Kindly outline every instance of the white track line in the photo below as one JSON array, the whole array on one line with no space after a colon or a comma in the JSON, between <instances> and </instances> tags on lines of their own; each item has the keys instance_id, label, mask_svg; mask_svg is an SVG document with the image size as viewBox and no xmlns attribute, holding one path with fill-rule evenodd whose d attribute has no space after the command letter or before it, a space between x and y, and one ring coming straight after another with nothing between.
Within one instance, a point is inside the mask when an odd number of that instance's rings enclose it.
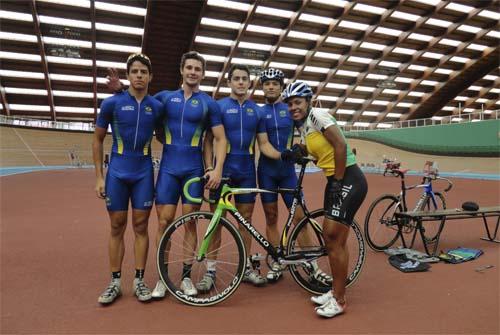
<instances>
[{"instance_id":1,"label":"white track line","mask_svg":"<svg viewBox=\"0 0 500 335\"><path fill-rule=\"evenodd\" d=\"M21 140L28 149L39 163L40 163L40 165L45 167L45 166L41 160L38 157L27 143L17 131L14 127L14 131L16 134Z\"/></svg>"}]
</instances>

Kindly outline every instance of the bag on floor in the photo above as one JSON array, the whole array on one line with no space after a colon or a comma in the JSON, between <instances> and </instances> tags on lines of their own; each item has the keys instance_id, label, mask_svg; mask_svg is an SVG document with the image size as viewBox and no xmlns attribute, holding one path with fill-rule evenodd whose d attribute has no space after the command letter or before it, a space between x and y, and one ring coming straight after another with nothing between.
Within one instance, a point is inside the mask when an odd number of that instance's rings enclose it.
<instances>
[{"instance_id":1,"label":"bag on floor","mask_svg":"<svg viewBox=\"0 0 500 335\"><path fill-rule=\"evenodd\" d=\"M405 254L397 254L389 257L388 260L390 264L399 270L403 272L420 272L427 271L430 267L429 263L424 263L414 260L409 259Z\"/></svg>"},{"instance_id":2,"label":"bag on floor","mask_svg":"<svg viewBox=\"0 0 500 335\"><path fill-rule=\"evenodd\" d=\"M441 260L437 257L429 256L428 254L412 249L408 248L399 247L395 248L391 248L384 250L384 254L385 253L390 256L393 255L405 254L408 259L421 262L422 263L436 263L440 261Z\"/></svg>"},{"instance_id":3,"label":"bag on floor","mask_svg":"<svg viewBox=\"0 0 500 335\"><path fill-rule=\"evenodd\" d=\"M445 252L441 252L439 256L440 259L448 263L457 264L476 259L483 254L483 251L479 249L465 248L459 247L454 249L450 249Z\"/></svg>"}]
</instances>

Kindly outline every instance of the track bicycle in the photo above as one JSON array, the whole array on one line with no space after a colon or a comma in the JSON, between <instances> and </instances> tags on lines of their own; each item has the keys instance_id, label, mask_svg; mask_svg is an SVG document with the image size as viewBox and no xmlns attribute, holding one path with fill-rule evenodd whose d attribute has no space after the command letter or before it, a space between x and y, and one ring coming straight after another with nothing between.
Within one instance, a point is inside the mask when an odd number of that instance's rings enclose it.
<instances>
[{"instance_id":1,"label":"track bicycle","mask_svg":"<svg viewBox=\"0 0 500 335\"><path fill-rule=\"evenodd\" d=\"M442 193L433 191L432 184L433 180L443 180L448 182L448 186L443 192L447 192L452 188L453 184L449 179L439 177L437 171L425 173L421 184L409 186L405 186L405 175L408 170L397 168L389 169L384 173L384 177L387 174L401 178L401 191L398 195L384 194L373 201L369 208L366 216L364 225L367 244L375 251L382 251L392 246L400 236L404 242L404 233L409 234L414 233L412 239L411 246L413 245L416 236L415 231L416 223L411 220L405 219L396 219L395 212L408 212L408 207L406 199L406 191L423 187L423 191L412 211L432 211L446 209L446 205L445 198ZM442 227L429 222L423 228L423 235L427 243L432 243L436 241Z\"/></svg>"},{"instance_id":2,"label":"track bicycle","mask_svg":"<svg viewBox=\"0 0 500 335\"><path fill-rule=\"evenodd\" d=\"M222 179L220 197L217 201L217 208L213 213L204 211L194 212L177 218L165 231L159 244L157 259L158 271L169 292L176 298L184 303L196 306L208 306L222 302L234 293L240 284L247 266L247 256L242 238L236 226L225 217L225 213L229 213L238 225L242 225L267 253L267 263L275 262L288 269L292 277L302 288L314 294L322 294L331 289L332 281L327 252L322 234L324 215L323 208L308 212L302 194L302 182L307 164L310 160L305 158L300 161L301 168L296 189L285 189L269 190L254 188L234 188L229 186L227 177ZM239 212L230 200L233 194L244 194L253 192L258 193L274 192L282 194L293 193L293 200L288 218L281 234L279 247L275 247L247 220ZM358 224L353 221L352 230L347 243L351 255L348 271L347 286L353 284L361 272L365 259L365 248L363 234ZM216 276L214 286L207 292L200 292L195 296L187 296L180 288L183 277L183 263L191 264L191 278L194 283L199 282L207 270L207 261L216 262ZM198 203L209 199L193 198L189 195L189 186L193 183L203 181L198 177L187 181L183 191L189 200ZM188 224L196 225L196 239L190 243L185 241L184 236ZM302 209L305 215L295 226L292 219L299 205ZM258 269L262 258L254 255L251 259L252 266ZM214 250L210 250L211 242L219 246ZM220 234L213 234L217 229L221 230ZM219 241L215 240L214 236L219 236Z\"/></svg>"},{"instance_id":3,"label":"track bicycle","mask_svg":"<svg viewBox=\"0 0 500 335\"><path fill-rule=\"evenodd\" d=\"M384 165L385 163L383 175L385 177L387 173L393 173L390 171L397 169L399 169L401 165L401 162L396 162L396 159L392 160L388 159L384 159L383 162Z\"/></svg>"}]
</instances>

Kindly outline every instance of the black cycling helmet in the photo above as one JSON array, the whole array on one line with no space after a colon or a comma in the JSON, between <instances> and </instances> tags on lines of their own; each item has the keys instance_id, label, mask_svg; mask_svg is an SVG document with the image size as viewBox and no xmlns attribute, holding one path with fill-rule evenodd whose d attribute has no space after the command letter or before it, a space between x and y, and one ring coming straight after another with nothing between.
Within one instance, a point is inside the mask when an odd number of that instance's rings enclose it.
<instances>
[{"instance_id":1,"label":"black cycling helmet","mask_svg":"<svg viewBox=\"0 0 500 335\"><path fill-rule=\"evenodd\" d=\"M264 71L261 72L260 77L260 82L263 83L266 81L271 80L275 80L279 82L282 87L284 83L284 79L285 75L281 70L273 68L269 68Z\"/></svg>"}]
</instances>

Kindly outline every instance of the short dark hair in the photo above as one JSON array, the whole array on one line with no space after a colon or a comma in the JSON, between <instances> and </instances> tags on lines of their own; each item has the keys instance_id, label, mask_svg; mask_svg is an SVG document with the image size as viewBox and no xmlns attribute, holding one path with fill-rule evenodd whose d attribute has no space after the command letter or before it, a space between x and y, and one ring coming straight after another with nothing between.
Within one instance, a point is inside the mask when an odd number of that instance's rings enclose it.
<instances>
[{"instance_id":1,"label":"short dark hair","mask_svg":"<svg viewBox=\"0 0 500 335\"><path fill-rule=\"evenodd\" d=\"M247 73L250 79L250 70L248 66L247 65L239 64L233 64L230 69L228 73L228 79L231 80L233 73L236 70L241 70L247 72Z\"/></svg>"},{"instance_id":2,"label":"short dark hair","mask_svg":"<svg viewBox=\"0 0 500 335\"><path fill-rule=\"evenodd\" d=\"M138 61L146 66L147 66L148 70L151 75L152 71L152 67L151 62L148 56L142 53L134 53L136 54L131 54L128 58L126 63L127 67L127 74L129 73L131 65L134 63L132 62Z\"/></svg>"},{"instance_id":3,"label":"short dark hair","mask_svg":"<svg viewBox=\"0 0 500 335\"><path fill-rule=\"evenodd\" d=\"M191 51L184 53L181 58L181 69L183 69L187 60L190 59L198 60L198 61L202 63L202 69L204 73L205 71L206 66L206 62L205 60L198 52L194 51Z\"/></svg>"}]
</instances>

